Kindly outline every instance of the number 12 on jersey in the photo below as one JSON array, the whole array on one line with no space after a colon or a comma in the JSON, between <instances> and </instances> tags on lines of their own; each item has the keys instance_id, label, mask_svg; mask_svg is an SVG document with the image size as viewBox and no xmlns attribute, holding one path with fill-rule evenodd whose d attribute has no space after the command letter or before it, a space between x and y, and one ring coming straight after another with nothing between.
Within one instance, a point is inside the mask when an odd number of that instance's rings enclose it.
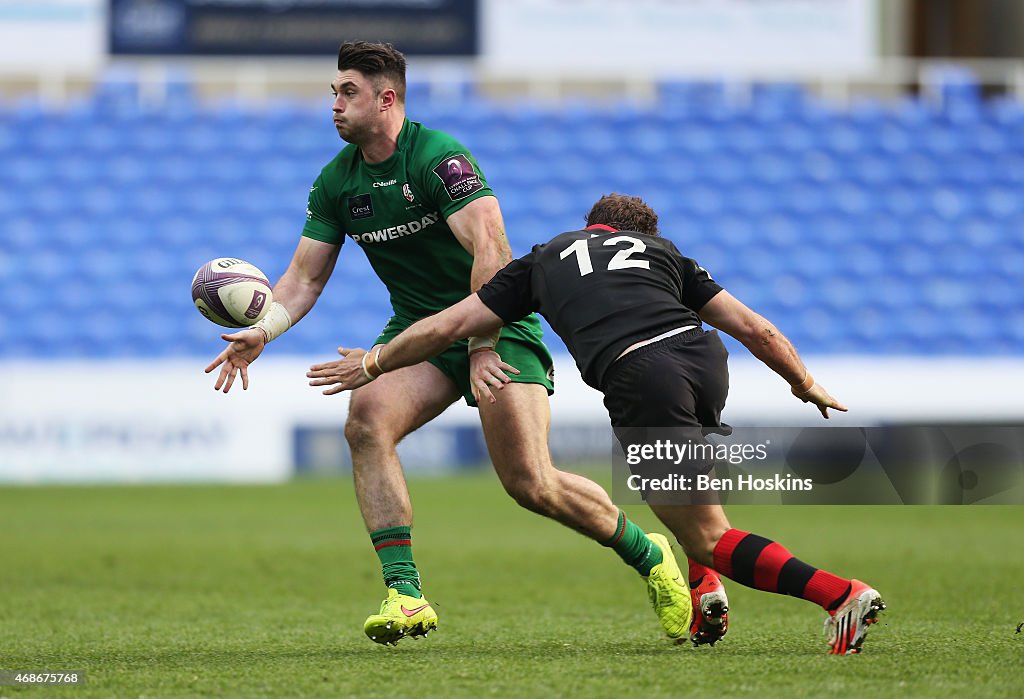
<instances>
[{"instance_id":1,"label":"number 12 on jersey","mask_svg":"<svg viewBox=\"0 0 1024 699\"><path fill-rule=\"evenodd\" d=\"M615 246L621 243L629 243L630 247L616 252L607 265L607 270L611 271L620 269L635 268L650 269L650 261L630 259L632 255L643 253L646 249L646 244L639 239L629 236L617 236L604 241L603 246ZM580 275L585 276L594 272L587 239L582 239L574 242L560 253L559 259L563 260L575 253Z\"/></svg>"}]
</instances>

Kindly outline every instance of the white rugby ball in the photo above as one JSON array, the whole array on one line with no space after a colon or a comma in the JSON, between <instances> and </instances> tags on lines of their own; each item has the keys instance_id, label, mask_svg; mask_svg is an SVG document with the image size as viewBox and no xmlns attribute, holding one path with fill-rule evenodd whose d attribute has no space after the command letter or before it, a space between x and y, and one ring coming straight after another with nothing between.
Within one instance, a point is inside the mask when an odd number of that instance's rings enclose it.
<instances>
[{"instance_id":1,"label":"white rugby ball","mask_svg":"<svg viewBox=\"0 0 1024 699\"><path fill-rule=\"evenodd\" d=\"M234 258L217 258L201 266L195 274L192 284L192 298L199 312L210 321L222 326L234 328L251 326L265 316L274 299L268 278L253 264Z\"/></svg>"}]
</instances>

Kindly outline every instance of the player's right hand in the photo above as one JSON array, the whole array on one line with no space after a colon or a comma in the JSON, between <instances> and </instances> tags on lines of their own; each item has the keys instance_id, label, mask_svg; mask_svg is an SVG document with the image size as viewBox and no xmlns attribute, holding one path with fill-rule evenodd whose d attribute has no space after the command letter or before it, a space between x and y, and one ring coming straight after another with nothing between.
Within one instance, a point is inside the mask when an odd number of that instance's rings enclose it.
<instances>
[{"instance_id":1,"label":"player's right hand","mask_svg":"<svg viewBox=\"0 0 1024 699\"><path fill-rule=\"evenodd\" d=\"M486 351L476 351L470 355L470 380L472 393L478 404L485 400L490 403L495 403L496 399L491 388L499 390L511 381L508 374L520 374L519 370L503 361L500 356L494 349Z\"/></svg>"},{"instance_id":2,"label":"player's right hand","mask_svg":"<svg viewBox=\"0 0 1024 699\"><path fill-rule=\"evenodd\" d=\"M366 350L359 348L353 349L341 347L336 349L343 359L311 366L306 375L310 379L309 386L328 386L321 392L325 395L333 395L365 385L379 376L372 378L365 373L365 367L363 361L367 354Z\"/></svg>"},{"instance_id":3,"label":"player's right hand","mask_svg":"<svg viewBox=\"0 0 1024 699\"><path fill-rule=\"evenodd\" d=\"M219 366L221 369L215 384L214 389L228 393L237 375L241 375L243 391L248 389L248 381L247 366L260 355L266 343L266 337L261 330L249 328L232 334L222 334L221 338L230 343L204 371L210 373Z\"/></svg>"},{"instance_id":4,"label":"player's right hand","mask_svg":"<svg viewBox=\"0 0 1024 699\"><path fill-rule=\"evenodd\" d=\"M827 410L831 408L838 411L847 412L849 409L841 404L834 398L818 383L814 383L806 392L799 394L793 391L794 395L802 401L811 403L818 407L822 415L826 419L830 419Z\"/></svg>"}]
</instances>

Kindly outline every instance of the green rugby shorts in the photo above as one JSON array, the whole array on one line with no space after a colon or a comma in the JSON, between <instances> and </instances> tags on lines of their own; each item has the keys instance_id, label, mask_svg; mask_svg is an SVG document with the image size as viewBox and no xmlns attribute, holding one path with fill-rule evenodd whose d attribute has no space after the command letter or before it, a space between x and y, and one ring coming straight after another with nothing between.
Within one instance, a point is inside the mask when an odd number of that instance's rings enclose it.
<instances>
[{"instance_id":1,"label":"green rugby shorts","mask_svg":"<svg viewBox=\"0 0 1024 699\"><path fill-rule=\"evenodd\" d=\"M520 370L520 375L509 374L511 382L543 385L550 396L554 391L554 376L553 361L550 353L537 334L517 324L503 326L496 349L503 361ZM472 393L469 374L468 341L462 340L452 345L441 354L428 361L454 382L468 405L476 407L477 403ZM385 344L396 337L399 333L411 325L412 321L393 315L373 344Z\"/></svg>"}]
</instances>

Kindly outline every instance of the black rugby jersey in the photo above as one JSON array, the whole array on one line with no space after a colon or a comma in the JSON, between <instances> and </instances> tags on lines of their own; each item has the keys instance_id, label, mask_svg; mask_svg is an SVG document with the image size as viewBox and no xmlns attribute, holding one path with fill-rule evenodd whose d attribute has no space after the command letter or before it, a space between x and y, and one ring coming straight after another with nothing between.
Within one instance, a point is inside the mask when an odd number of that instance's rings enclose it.
<instances>
[{"instance_id":1,"label":"black rugby jersey","mask_svg":"<svg viewBox=\"0 0 1024 699\"><path fill-rule=\"evenodd\" d=\"M534 311L541 313L564 341L587 384L600 390L603 376L610 365L630 345L679 327L702 324L697 312L722 289L694 260L683 256L671 241L655 236L611 229L605 226L593 226L587 229L560 234L545 244L535 246L529 254L513 261L477 292L482 302L507 323L516 321Z\"/></svg>"}]
</instances>

